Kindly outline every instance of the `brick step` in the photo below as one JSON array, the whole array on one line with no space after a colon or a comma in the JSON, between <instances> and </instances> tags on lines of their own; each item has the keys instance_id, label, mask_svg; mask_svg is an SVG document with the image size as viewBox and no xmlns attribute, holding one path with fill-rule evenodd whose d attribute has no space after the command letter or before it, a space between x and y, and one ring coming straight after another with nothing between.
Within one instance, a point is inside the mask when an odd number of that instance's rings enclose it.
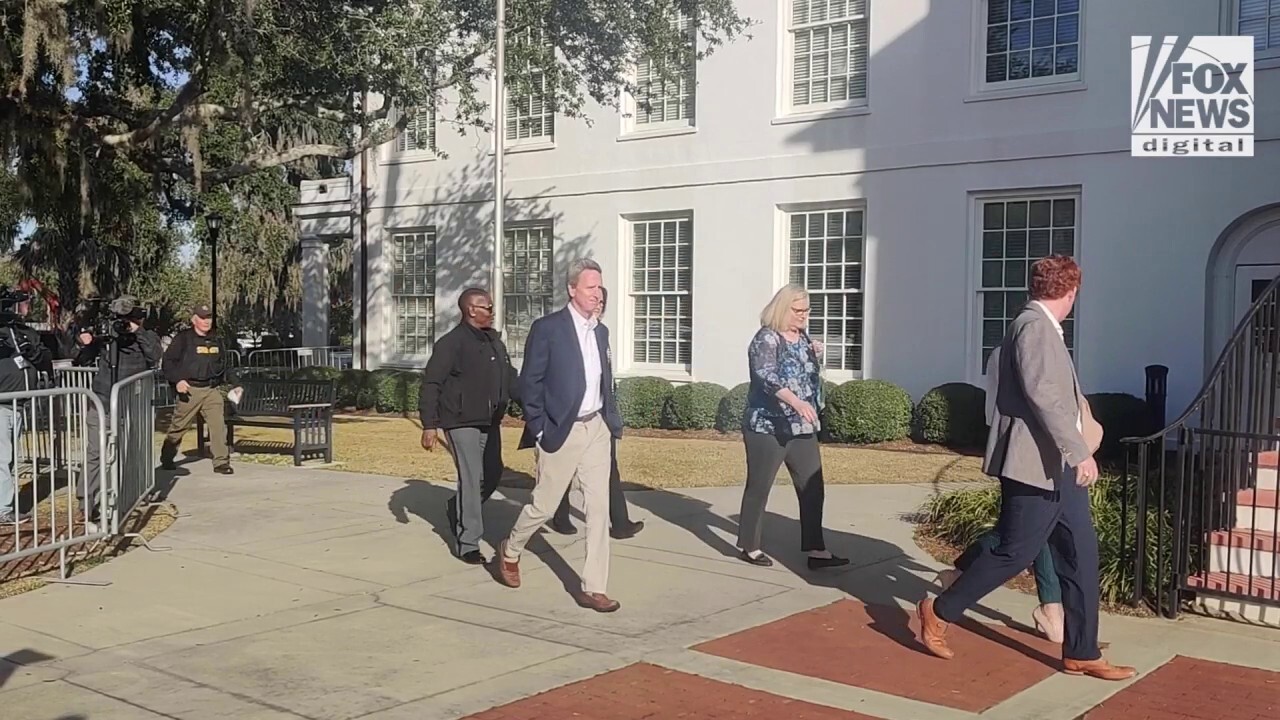
<instances>
[{"instance_id":1,"label":"brick step","mask_svg":"<svg viewBox=\"0 0 1280 720\"><path fill-rule=\"evenodd\" d=\"M1260 468L1276 469L1280 467L1280 451L1273 451L1261 452L1258 457L1258 464Z\"/></svg>"},{"instance_id":2,"label":"brick step","mask_svg":"<svg viewBox=\"0 0 1280 720\"><path fill-rule=\"evenodd\" d=\"M1198 575L1188 578L1187 583L1190 587L1239 594L1272 602L1280 602L1280 580L1253 578L1243 575L1231 574L1229 583L1227 573L1212 572L1204 575Z\"/></svg>"},{"instance_id":3,"label":"brick step","mask_svg":"<svg viewBox=\"0 0 1280 720\"><path fill-rule=\"evenodd\" d=\"M1217 531L1210 534L1210 546L1209 558L1211 571L1222 573L1229 572L1233 575L1251 576L1261 579L1268 579L1280 577L1280 536L1270 532L1233 530L1235 531Z\"/></svg>"},{"instance_id":4,"label":"brick step","mask_svg":"<svg viewBox=\"0 0 1280 720\"><path fill-rule=\"evenodd\" d=\"M1242 530L1256 529L1260 531L1274 532L1278 529L1277 490L1253 489L1238 491L1236 501L1236 518L1235 529Z\"/></svg>"}]
</instances>

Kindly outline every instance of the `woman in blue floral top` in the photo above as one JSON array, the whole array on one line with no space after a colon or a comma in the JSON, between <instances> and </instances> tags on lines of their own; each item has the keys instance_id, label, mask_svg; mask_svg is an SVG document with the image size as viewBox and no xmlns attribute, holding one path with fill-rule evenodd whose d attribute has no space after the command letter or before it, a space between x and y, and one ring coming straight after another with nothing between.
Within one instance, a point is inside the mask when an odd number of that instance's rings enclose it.
<instances>
[{"instance_id":1,"label":"woman in blue floral top","mask_svg":"<svg viewBox=\"0 0 1280 720\"><path fill-rule=\"evenodd\" d=\"M808 338L805 330L810 312L807 290L795 284L780 289L761 314L761 327L749 345L750 388L742 424L748 471L740 515L738 542L741 560L760 566L772 566L772 560L760 551L763 517L773 482L782 464L786 464L800 503L801 551L808 553L809 569L822 569L846 565L850 561L832 555L826 548L822 528L824 500L823 471L817 437L820 428L819 413L823 404L820 372L822 347Z\"/></svg>"}]
</instances>

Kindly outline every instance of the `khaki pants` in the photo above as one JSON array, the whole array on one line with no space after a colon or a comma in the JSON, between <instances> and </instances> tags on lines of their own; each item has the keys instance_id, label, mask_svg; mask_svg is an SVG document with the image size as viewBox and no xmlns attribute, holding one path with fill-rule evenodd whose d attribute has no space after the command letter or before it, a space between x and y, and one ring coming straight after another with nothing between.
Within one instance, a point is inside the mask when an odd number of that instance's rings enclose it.
<instances>
[{"instance_id":1,"label":"khaki pants","mask_svg":"<svg viewBox=\"0 0 1280 720\"><path fill-rule=\"evenodd\" d=\"M537 450L537 481L530 503L523 508L515 523L507 542L508 559L518 559L532 535L551 518L571 484L576 481L583 494L586 519L586 554L582 576L582 591L592 593L605 593L608 579L610 558L609 535L609 480L611 465L611 433L603 419L598 415L584 422L576 422L563 446L554 453Z\"/></svg>"},{"instance_id":2,"label":"khaki pants","mask_svg":"<svg viewBox=\"0 0 1280 720\"><path fill-rule=\"evenodd\" d=\"M202 416L209 430L214 467L230 466L230 456L226 441L226 427L224 413L225 399L218 388L202 388L190 387L187 397L180 396L174 409L166 439L162 447L161 456L162 462L173 462L185 434L195 422L197 415Z\"/></svg>"}]
</instances>

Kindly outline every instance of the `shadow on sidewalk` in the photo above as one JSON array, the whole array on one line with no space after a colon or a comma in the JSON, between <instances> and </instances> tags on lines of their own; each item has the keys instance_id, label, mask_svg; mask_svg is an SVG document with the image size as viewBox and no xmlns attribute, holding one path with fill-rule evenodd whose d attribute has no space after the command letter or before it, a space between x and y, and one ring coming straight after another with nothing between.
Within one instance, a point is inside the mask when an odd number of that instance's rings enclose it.
<instances>
[{"instance_id":1,"label":"shadow on sidewalk","mask_svg":"<svg viewBox=\"0 0 1280 720\"><path fill-rule=\"evenodd\" d=\"M446 514L447 504L456 491L452 487L415 479L410 479L392 493L388 501L388 509L398 523L409 524L412 516L428 523L444 544L453 552L455 548L455 537ZM532 488L534 482L532 476L507 469L499 486L503 496L492 496L483 506L484 526L482 539L495 549L509 534L521 510L529 500L531 492L525 488ZM573 594L581 588L580 576L543 537L543 531L538 531L525 549L545 562L563 585L566 593ZM491 558L487 567L497 583L497 563Z\"/></svg>"},{"instance_id":2,"label":"shadow on sidewalk","mask_svg":"<svg viewBox=\"0 0 1280 720\"><path fill-rule=\"evenodd\" d=\"M834 554L852 560L847 567L828 570L809 570L805 553L799 551L800 525L797 519L766 511L763 524L762 550L778 564L814 586L839 590L865 606L872 620L870 628L905 647L927 654L911 625L913 613L905 608L939 592L939 586L926 578L936 572L934 567L919 562L900 546L880 539L849 532L823 528L827 549ZM708 502L667 490L629 493L628 501L671 524L684 529L723 556L737 561L738 551L735 543L717 535L717 529L736 539L738 515L723 517L713 512ZM1036 647L1014 641L994 631L983 622L966 619L957 624L966 630L1056 668L1058 661ZM973 611L989 619L1038 638L1031 627L1015 621L1009 616L978 604Z\"/></svg>"}]
</instances>

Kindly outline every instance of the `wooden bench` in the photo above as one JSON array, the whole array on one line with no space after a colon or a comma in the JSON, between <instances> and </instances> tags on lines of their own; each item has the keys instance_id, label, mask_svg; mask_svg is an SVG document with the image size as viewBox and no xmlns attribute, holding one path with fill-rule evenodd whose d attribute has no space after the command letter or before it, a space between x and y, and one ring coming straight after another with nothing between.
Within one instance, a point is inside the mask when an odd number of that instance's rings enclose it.
<instances>
[{"instance_id":1,"label":"wooden bench","mask_svg":"<svg viewBox=\"0 0 1280 720\"><path fill-rule=\"evenodd\" d=\"M240 383L243 393L239 405L226 401L227 447L234 448L234 426L272 427L292 427L294 435L293 454L295 466L300 466L304 458L321 453L326 463L333 463L332 426L333 409L336 399L336 384L328 380L282 380L246 378ZM202 417L197 422L197 435L200 451L204 452L206 433Z\"/></svg>"}]
</instances>

